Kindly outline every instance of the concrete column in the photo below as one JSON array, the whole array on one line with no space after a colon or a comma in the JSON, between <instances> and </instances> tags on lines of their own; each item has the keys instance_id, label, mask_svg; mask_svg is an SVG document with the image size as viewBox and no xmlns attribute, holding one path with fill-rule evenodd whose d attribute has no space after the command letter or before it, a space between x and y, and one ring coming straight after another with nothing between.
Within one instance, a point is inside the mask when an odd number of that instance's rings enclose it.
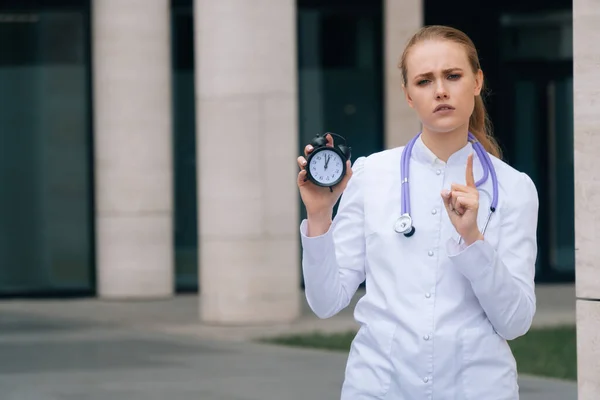
<instances>
[{"instance_id":1,"label":"concrete column","mask_svg":"<svg viewBox=\"0 0 600 400\"><path fill-rule=\"evenodd\" d=\"M96 262L99 296L105 298L165 297L173 293L172 195L171 116L171 73L169 0L96 0L92 2L93 28L92 42L93 56L93 67L96 224Z\"/></svg>"},{"instance_id":2,"label":"concrete column","mask_svg":"<svg viewBox=\"0 0 600 400\"><path fill-rule=\"evenodd\" d=\"M199 266L201 301L201 317L205 322L226 323L282 322L295 319L300 311L298 215L297 164L298 132L297 109L296 4L295 0L196 0L194 4L197 108L197 138L199 221Z\"/></svg>"},{"instance_id":3,"label":"concrete column","mask_svg":"<svg viewBox=\"0 0 600 400\"><path fill-rule=\"evenodd\" d=\"M600 236L600 124L600 115L598 111L598 94L600 90L600 76L598 72L600 65L600 48L597 44L600 40L600 8L597 0L573 0L574 87L574 162L575 176L576 280L577 310L578 400L594 400L600 398L600 248L597 243Z\"/></svg>"},{"instance_id":4,"label":"concrete column","mask_svg":"<svg viewBox=\"0 0 600 400\"><path fill-rule=\"evenodd\" d=\"M421 125L414 110L409 107L405 99L402 87L402 79L399 67L400 58L407 42L410 38L423 24L423 0L384 0L384 8L385 28L384 35L385 49L384 53L385 73L385 148L392 148L404 145L421 130Z\"/></svg>"}]
</instances>

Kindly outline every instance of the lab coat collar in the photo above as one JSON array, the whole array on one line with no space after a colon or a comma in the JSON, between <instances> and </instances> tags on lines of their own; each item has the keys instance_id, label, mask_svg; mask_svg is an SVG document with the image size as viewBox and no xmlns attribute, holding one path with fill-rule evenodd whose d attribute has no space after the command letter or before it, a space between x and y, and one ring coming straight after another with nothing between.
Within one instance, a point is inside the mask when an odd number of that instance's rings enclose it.
<instances>
[{"instance_id":1,"label":"lab coat collar","mask_svg":"<svg viewBox=\"0 0 600 400\"><path fill-rule=\"evenodd\" d=\"M418 162L423 163L432 167L456 165L466 165L469 154L474 153L474 160L477 159L477 155L473 148L471 143L469 142L462 148L450 156L447 162L445 162L437 157L424 143L420 134L413 148L413 153L412 157Z\"/></svg>"}]
</instances>

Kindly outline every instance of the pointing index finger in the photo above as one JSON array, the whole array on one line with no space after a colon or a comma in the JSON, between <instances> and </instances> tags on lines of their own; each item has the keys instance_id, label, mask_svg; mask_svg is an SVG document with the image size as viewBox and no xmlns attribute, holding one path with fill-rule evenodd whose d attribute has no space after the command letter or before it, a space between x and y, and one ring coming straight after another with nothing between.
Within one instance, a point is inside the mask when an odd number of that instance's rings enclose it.
<instances>
[{"instance_id":1,"label":"pointing index finger","mask_svg":"<svg viewBox=\"0 0 600 400\"><path fill-rule=\"evenodd\" d=\"M466 185L470 187L475 187L475 182L473 172L473 154L471 153L468 157L467 161L466 172Z\"/></svg>"}]
</instances>

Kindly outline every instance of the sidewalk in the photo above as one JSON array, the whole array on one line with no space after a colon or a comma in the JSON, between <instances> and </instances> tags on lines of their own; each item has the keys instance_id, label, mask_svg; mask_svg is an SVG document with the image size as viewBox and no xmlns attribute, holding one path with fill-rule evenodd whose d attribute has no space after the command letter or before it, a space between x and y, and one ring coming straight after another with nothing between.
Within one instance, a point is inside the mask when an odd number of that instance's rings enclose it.
<instances>
[{"instance_id":1,"label":"sidewalk","mask_svg":"<svg viewBox=\"0 0 600 400\"><path fill-rule=\"evenodd\" d=\"M197 323L197 296L179 296L171 300L135 302L107 302L95 300L17 301L0 302L0 391L2 400L166 400L207 400L338 399L347 354L305 349L286 348L249 342L252 338L272 334L319 330L344 330L354 326L350 309L329 320L322 321L307 313L298 321L292 324L266 327L212 327ZM521 400L576 400L576 383L522 376L520 380ZM540 291L537 324L570 323L569 311L574 302L570 288L556 287Z\"/></svg>"},{"instance_id":2,"label":"sidewalk","mask_svg":"<svg viewBox=\"0 0 600 400\"><path fill-rule=\"evenodd\" d=\"M358 329L353 317L353 310L358 299L365 293L360 290L354 297L350 305L334 317L324 320L317 318L310 310L302 294L300 294L302 303L302 316L292 323L280 324L265 324L253 326L213 326L201 323L198 316L199 298L195 295L182 295L163 300L135 301L102 301L95 299L61 300L30 300L0 301L0 313L14 311L28 314L82 321L89 321L106 326L116 326L141 327L157 332L189 335L197 338L234 341L244 341L283 334L307 333L316 331L335 332ZM537 290L537 310L533 326L575 325L575 285L538 285Z\"/></svg>"}]
</instances>

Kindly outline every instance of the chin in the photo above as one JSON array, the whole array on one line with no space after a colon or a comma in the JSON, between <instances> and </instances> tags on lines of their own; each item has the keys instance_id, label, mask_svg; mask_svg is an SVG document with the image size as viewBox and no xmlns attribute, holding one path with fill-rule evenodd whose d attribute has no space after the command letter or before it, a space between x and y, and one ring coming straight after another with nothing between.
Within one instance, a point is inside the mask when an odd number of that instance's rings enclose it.
<instances>
[{"instance_id":1,"label":"chin","mask_svg":"<svg viewBox=\"0 0 600 400\"><path fill-rule=\"evenodd\" d=\"M439 134L449 133L453 132L465 125L464 123L458 123L450 121L444 121L442 124L441 121L436 121L435 123L427 124L426 126L429 131L433 133L441 133Z\"/></svg>"}]
</instances>

